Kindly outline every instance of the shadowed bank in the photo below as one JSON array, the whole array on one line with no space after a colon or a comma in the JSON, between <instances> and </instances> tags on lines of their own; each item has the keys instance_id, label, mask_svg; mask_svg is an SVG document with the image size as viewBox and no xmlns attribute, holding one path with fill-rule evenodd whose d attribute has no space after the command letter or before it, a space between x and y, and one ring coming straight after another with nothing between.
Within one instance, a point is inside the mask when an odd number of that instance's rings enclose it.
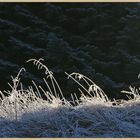
<instances>
[{"instance_id":1,"label":"shadowed bank","mask_svg":"<svg viewBox=\"0 0 140 140\"><path fill-rule=\"evenodd\" d=\"M97 3L29 3L0 3L0 80L0 90L6 90L10 87L6 84L10 79L11 73L16 74L21 67L26 65L25 61L31 58L44 58L48 67L55 73L55 76L58 80L64 92L65 96L69 97L72 90L69 82L65 77L64 71L70 73L74 71L81 73L95 80L98 85L104 90L109 98L122 99L126 99L127 97L120 93L120 90L128 88L130 84L136 87L140 85L140 81L136 78L140 71L140 38L139 40L140 32L140 7L139 3ZM37 73L31 66L27 76L23 74L23 83L28 87L30 78L31 79L35 80L37 84L41 84L40 74ZM74 92L77 92L76 88Z\"/></svg>"}]
</instances>

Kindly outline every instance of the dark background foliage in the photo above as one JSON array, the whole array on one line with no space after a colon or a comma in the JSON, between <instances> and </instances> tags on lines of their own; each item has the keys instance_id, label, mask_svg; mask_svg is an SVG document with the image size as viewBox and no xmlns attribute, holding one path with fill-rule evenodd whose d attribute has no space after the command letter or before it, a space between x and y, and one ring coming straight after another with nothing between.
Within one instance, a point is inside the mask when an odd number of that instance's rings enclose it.
<instances>
[{"instance_id":1,"label":"dark background foliage","mask_svg":"<svg viewBox=\"0 0 140 140\"><path fill-rule=\"evenodd\" d=\"M138 86L140 83L136 76L140 73L140 3L27 3L0 3L0 90L8 89L7 81L11 82L10 76L14 74L14 77L21 67L25 67L27 71L22 77L25 86L29 84L32 78L39 84L43 85L41 78L43 76L43 72L39 73L33 65L24 63L31 58L37 59L41 57L45 59L45 63L53 72L64 92L65 96L68 96L75 91L75 86L72 82L67 80L64 72L79 72L89 77L105 91L110 98L126 98L124 94L120 93L121 90L128 89L129 85Z\"/></svg>"}]
</instances>

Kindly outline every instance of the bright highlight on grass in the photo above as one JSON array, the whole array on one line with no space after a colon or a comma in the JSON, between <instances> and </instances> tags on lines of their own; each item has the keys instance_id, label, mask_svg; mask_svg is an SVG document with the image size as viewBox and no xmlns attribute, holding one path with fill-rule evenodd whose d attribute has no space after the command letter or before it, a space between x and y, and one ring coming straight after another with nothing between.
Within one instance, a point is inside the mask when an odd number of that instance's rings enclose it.
<instances>
[{"instance_id":1,"label":"bright highlight on grass","mask_svg":"<svg viewBox=\"0 0 140 140\"><path fill-rule=\"evenodd\" d=\"M81 74L74 72L70 74L66 73L69 80L73 80L75 82L79 85L78 91L81 93L81 97L79 99L76 94L71 94L71 101L66 100L60 87L57 81L53 75L53 72L49 70L47 66L42 63L43 59L35 60L37 59L31 59L26 62L28 63L32 63L37 66L38 70L43 70L45 74L43 80L46 85L45 89L35 83L35 81L32 81L33 87L29 86L28 89L24 89L21 81L20 80L20 73L25 72L25 68L21 68L19 72L16 77L12 77L12 85L8 83L11 88L11 91L0 92L0 137L140 137L140 98L139 89L130 86L130 91L121 91L124 93L131 94L135 97L127 101L121 100L122 101L118 104L116 100L112 101L108 98L104 91L89 78ZM46 100L42 99L42 94L46 95ZM9 95L5 97L5 93Z\"/></svg>"}]
</instances>

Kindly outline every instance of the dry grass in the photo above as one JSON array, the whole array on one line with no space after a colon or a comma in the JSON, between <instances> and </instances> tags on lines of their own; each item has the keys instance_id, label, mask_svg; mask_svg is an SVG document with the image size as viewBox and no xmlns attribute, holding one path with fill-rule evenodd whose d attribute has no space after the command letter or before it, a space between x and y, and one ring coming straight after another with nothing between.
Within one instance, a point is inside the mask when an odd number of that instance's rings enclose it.
<instances>
[{"instance_id":1,"label":"dry grass","mask_svg":"<svg viewBox=\"0 0 140 140\"><path fill-rule=\"evenodd\" d=\"M81 92L81 96L78 100L77 94L72 94L71 97L72 101L66 100L59 85L54 77L52 72L42 63L43 59L35 60L37 59L31 59L26 62L33 62L34 66L35 64L39 70L41 69L45 71L45 76L43 79L46 85L46 89L44 89L40 86L37 86L33 80L33 85L36 90L33 90L33 87L28 87L28 89L23 89L22 83L20 80L20 76L21 72L26 70L22 68L14 79L12 76L13 85L9 84L11 91L5 91L9 96L5 96L3 92L0 92L2 97L0 100L0 137L140 137L140 99L139 90L134 88L130 87L130 92L122 91L124 93L134 94L134 98L127 101L123 101L119 104L113 105L116 101L110 101L102 89L98 86L92 80L85 76L81 74L77 73L67 74L68 78L73 80L81 87L77 90ZM41 92L46 96L47 100L43 100L41 96ZM81 81L85 83L83 87Z\"/></svg>"}]
</instances>

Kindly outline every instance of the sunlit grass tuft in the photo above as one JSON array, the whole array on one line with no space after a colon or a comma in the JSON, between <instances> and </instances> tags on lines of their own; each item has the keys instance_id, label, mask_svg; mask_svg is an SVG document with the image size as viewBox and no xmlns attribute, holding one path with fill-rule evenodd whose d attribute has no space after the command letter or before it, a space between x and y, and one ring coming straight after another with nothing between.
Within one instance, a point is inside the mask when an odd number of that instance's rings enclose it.
<instances>
[{"instance_id":1,"label":"sunlit grass tuft","mask_svg":"<svg viewBox=\"0 0 140 140\"><path fill-rule=\"evenodd\" d=\"M33 86L30 86L26 89L24 89L21 81L20 80L20 73L25 72L25 68L22 68L19 72L16 77L12 77L13 84L8 83L11 88L11 91L0 92L1 99L0 100L0 137L140 137L140 95L139 89L130 86L130 91L122 91L122 94L126 93L134 96L134 98L127 101L122 100L118 105L116 100L112 101L108 98L104 91L93 81L87 77L81 74L74 72L70 74L66 73L69 79L71 79L79 85L78 91L82 94L79 99L76 94L71 94L71 101L66 100L60 87L57 81L53 75L53 72L49 70L47 66L42 63L43 59L35 60L37 59L31 59L26 62L32 62L40 70L44 70L45 76L43 80L46 85L45 89L35 83L36 82L32 80ZM46 100L42 99L42 94L45 94ZM4 96L6 92L7 96ZM116 105L113 104L116 103Z\"/></svg>"}]
</instances>

